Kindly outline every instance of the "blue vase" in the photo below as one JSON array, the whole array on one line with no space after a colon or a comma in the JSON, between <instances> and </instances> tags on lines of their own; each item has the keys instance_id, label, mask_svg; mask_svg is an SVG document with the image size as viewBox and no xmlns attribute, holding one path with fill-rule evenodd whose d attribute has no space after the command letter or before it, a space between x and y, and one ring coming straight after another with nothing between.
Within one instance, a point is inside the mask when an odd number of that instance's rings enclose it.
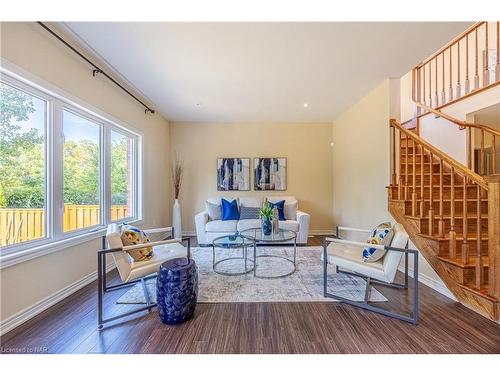
<instances>
[{"instance_id":1,"label":"blue vase","mask_svg":"<svg viewBox=\"0 0 500 375\"><path fill-rule=\"evenodd\" d=\"M270 219L268 218L264 218L262 222L262 230L264 235L271 235L272 231L272 223Z\"/></svg>"}]
</instances>

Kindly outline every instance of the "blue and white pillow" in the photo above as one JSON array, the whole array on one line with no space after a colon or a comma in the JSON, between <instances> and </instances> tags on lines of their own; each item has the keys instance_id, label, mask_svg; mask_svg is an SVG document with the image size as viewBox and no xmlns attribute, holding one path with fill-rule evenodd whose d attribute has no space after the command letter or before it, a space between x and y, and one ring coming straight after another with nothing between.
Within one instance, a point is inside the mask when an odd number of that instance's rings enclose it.
<instances>
[{"instance_id":1,"label":"blue and white pillow","mask_svg":"<svg viewBox=\"0 0 500 375\"><path fill-rule=\"evenodd\" d=\"M240 209L240 220L251 219L259 219L259 207L250 207L242 206Z\"/></svg>"},{"instance_id":2,"label":"blue and white pillow","mask_svg":"<svg viewBox=\"0 0 500 375\"><path fill-rule=\"evenodd\" d=\"M390 245L392 238L394 234L391 224L388 222L380 224L374 228L370 236L366 243L386 246ZM366 246L362 251L363 262L375 262L382 258L386 253L386 249L378 249L374 247Z\"/></svg>"}]
</instances>

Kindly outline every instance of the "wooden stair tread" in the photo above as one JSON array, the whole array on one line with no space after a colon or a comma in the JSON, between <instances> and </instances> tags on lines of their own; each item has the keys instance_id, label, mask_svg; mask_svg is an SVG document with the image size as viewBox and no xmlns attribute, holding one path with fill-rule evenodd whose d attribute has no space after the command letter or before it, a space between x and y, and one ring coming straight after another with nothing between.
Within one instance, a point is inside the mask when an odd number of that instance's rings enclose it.
<instances>
[{"instance_id":1,"label":"wooden stair tread","mask_svg":"<svg viewBox=\"0 0 500 375\"><path fill-rule=\"evenodd\" d=\"M444 237L440 237L433 235L432 236L424 233L419 233L418 235L424 238L441 242L449 242L450 238L446 236ZM477 236L476 238L475 234L467 237L468 242L478 241L477 240ZM456 241L458 242L462 242L464 238L461 236L456 235ZM488 237L486 236L481 236L481 241L488 241Z\"/></svg>"},{"instance_id":2,"label":"wooden stair tread","mask_svg":"<svg viewBox=\"0 0 500 375\"><path fill-rule=\"evenodd\" d=\"M468 263L464 264L464 263L461 257L449 258L450 257L441 256L437 256L437 258L444 262L463 268L475 268L476 266L475 262L476 258L476 256L475 255L471 255L470 254ZM483 265L483 267L488 267L489 265L489 259L487 255L485 255L481 257L481 258Z\"/></svg>"}]
</instances>

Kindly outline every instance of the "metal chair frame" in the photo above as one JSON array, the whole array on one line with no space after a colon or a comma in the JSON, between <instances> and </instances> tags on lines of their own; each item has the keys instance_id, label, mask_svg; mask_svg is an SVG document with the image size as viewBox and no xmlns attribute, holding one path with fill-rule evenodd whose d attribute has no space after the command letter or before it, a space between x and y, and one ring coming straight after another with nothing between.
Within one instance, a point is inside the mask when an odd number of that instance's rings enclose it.
<instances>
[{"instance_id":1,"label":"metal chair frame","mask_svg":"<svg viewBox=\"0 0 500 375\"><path fill-rule=\"evenodd\" d=\"M107 285L106 268L106 255L114 252L123 251L123 248L106 249L106 236L102 236L102 249L98 251L98 313L98 329L100 330L104 328L104 324L134 314L147 310L151 311L157 304L152 302L145 283L146 280L157 277L156 272L150 275L136 280L116 284L109 286ZM110 292L139 283L141 282L146 300L146 306L135 309L128 312L107 318L104 318L103 297L106 292ZM190 237L183 237L180 242L187 241L187 255L188 259L191 258L191 254Z\"/></svg>"},{"instance_id":2,"label":"metal chair frame","mask_svg":"<svg viewBox=\"0 0 500 375\"><path fill-rule=\"evenodd\" d=\"M323 264L324 268L323 277L324 290L323 291L324 297L335 299L347 304L387 316L393 318L414 324L418 324L418 307L419 303L418 284L418 251L406 248L397 248L389 246L383 247L388 251L395 251L404 253L405 265L404 284L396 283L389 283L374 279L365 275L340 269L336 266L336 272L363 278L366 283L365 293L363 302L354 301L328 292L328 258L327 249L329 241L325 240L323 246ZM369 296L371 284L376 284L399 289L408 289L409 276L408 269L408 254L412 254L414 258L413 273L413 304L412 313L410 316L383 309L379 307L371 305L369 301Z\"/></svg>"}]
</instances>

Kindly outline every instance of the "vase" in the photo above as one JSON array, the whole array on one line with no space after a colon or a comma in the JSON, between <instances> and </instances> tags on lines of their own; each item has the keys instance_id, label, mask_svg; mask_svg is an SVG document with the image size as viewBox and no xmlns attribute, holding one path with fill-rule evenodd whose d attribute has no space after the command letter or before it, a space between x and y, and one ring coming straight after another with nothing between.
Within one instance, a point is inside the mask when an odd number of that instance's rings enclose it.
<instances>
[{"instance_id":1,"label":"vase","mask_svg":"<svg viewBox=\"0 0 500 375\"><path fill-rule=\"evenodd\" d=\"M178 199L175 199L173 206L172 219L172 224L174 231L173 237L176 238L182 238L182 233L181 212L181 207Z\"/></svg>"},{"instance_id":2,"label":"vase","mask_svg":"<svg viewBox=\"0 0 500 375\"><path fill-rule=\"evenodd\" d=\"M262 223L262 228L263 234L267 236L272 234L272 223L270 219L268 218L263 218Z\"/></svg>"}]
</instances>

